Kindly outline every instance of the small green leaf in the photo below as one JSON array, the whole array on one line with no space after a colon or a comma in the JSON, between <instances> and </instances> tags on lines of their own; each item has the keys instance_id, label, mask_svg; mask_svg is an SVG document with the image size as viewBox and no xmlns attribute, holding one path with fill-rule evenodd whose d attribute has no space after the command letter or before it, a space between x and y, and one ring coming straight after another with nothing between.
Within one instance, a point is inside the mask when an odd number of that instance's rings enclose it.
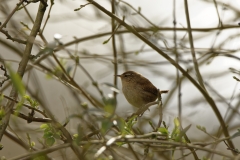
<instances>
[{"instance_id":1,"label":"small green leaf","mask_svg":"<svg viewBox=\"0 0 240 160\"><path fill-rule=\"evenodd\" d=\"M4 98L4 94L0 94L0 104Z\"/></svg>"},{"instance_id":2,"label":"small green leaf","mask_svg":"<svg viewBox=\"0 0 240 160\"><path fill-rule=\"evenodd\" d=\"M142 12L141 11L141 7L138 7L138 13Z\"/></svg>"},{"instance_id":3,"label":"small green leaf","mask_svg":"<svg viewBox=\"0 0 240 160\"><path fill-rule=\"evenodd\" d=\"M109 129L110 129L112 125L112 123L110 119L103 119L102 122L101 131L104 135L108 130Z\"/></svg>"},{"instance_id":4,"label":"small green leaf","mask_svg":"<svg viewBox=\"0 0 240 160\"><path fill-rule=\"evenodd\" d=\"M82 102L81 105L84 109L87 109L88 107L88 103L86 102Z\"/></svg>"},{"instance_id":5,"label":"small green leaf","mask_svg":"<svg viewBox=\"0 0 240 160\"><path fill-rule=\"evenodd\" d=\"M40 129L44 129L49 128L49 125L47 124L42 124L40 127Z\"/></svg>"},{"instance_id":6,"label":"small green leaf","mask_svg":"<svg viewBox=\"0 0 240 160\"><path fill-rule=\"evenodd\" d=\"M31 143L31 147L34 147L35 146L35 142L33 140Z\"/></svg>"},{"instance_id":7,"label":"small green leaf","mask_svg":"<svg viewBox=\"0 0 240 160\"><path fill-rule=\"evenodd\" d=\"M128 135L126 134L134 135L133 128L132 130L133 126L138 122L136 121L137 115L135 115L133 116L126 122L125 121L124 133L121 134L124 135Z\"/></svg>"},{"instance_id":8,"label":"small green leaf","mask_svg":"<svg viewBox=\"0 0 240 160\"><path fill-rule=\"evenodd\" d=\"M180 126L180 122L179 122L178 118L174 118L174 123L175 127L179 127Z\"/></svg>"},{"instance_id":9,"label":"small green leaf","mask_svg":"<svg viewBox=\"0 0 240 160\"><path fill-rule=\"evenodd\" d=\"M0 149L1 151L4 147L1 143L0 145Z\"/></svg>"},{"instance_id":10,"label":"small green leaf","mask_svg":"<svg viewBox=\"0 0 240 160\"><path fill-rule=\"evenodd\" d=\"M75 140L80 136L78 134L74 134L73 136L73 140Z\"/></svg>"},{"instance_id":11,"label":"small green leaf","mask_svg":"<svg viewBox=\"0 0 240 160\"><path fill-rule=\"evenodd\" d=\"M59 139L61 139L62 132L58 131L59 132L54 133L53 137L54 135L54 138Z\"/></svg>"},{"instance_id":12,"label":"small green leaf","mask_svg":"<svg viewBox=\"0 0 240 160\"><path fill-rule=\"evenodd\" d=\"M104 44L108 43L110 39L106 40L102 43Z\"/></svg>"},{"instance_id":13,"label":"small green leaf","mask_svg":"<svg viewBox=\"0 0 240 160\"><path fill-rule=\"evenodd\" d=\"M113 115L115 111L116 107L116 102L113 96L107 96L109 97L105 97L104 96L103 101L105 105L104 106L104 110L107 114L108 112L108 115L105 115L109 117Z\"/></svg>"},{"instance_id":14,"label":"small green leaf","mask_svg":"<svg viewBox=\"0 0 240 160\"><path fill-rule=\"evenodd\" d=\"M163 126L166 128L168 128L165 121L163 121Z\"/></svg>"},{"instance_id":15,"label":"small green leaf","mask_svg":"<svg viewBox=\"0 0 240 160\"><path fill-rule=\"evenodd\" d=\"M5 116L5 112L4 109L0 109L0 120L3 120L1 119Z\"/></svg>"},{"instance_id":16,"label":"small green leaf","mask_svg":"<svg viewBox=\"0 0 240 160\"><path fill-rule=\"evenodd\" d=\"M29 103L32 107L37 108L37 107L39 104L36 100L32 99L29 95L24 95L25 100Z\"/></svg>"},{"instance_id":17,"label":"small green leaf","mask_svg":"<svg viewBox=\"0 0 240 160\"><path fill-rule=\"evenodd\" d=\"M191 126L191 124L189 125L179 132L181 133L176 137L175 141L180 142L182 141L182 137L183 137L185 133L186 135L186 133Z\"/></svg>"},{"instance_id":18,"label":"small green leaf","mask_svg":"<svg viewBox=\"0 0 240 160\"><path fill-rule=\"evenodd\" d=\"M121 132L122 134L124 132L125 122L126 121L122 118L119 118L115 121L117 121L117 125L119 129Z\"/></svg>"},{"instance_id":19,"label":"small green leaf","mask_svg":"<svg viewBox=\"0 0 240 160\"><path fill-rule=\"evenodd\" d=\"M157 130L164 135L168 135L169 134L168 130L164 127L161 127Z\"/></svg>"},{"instance_id":20,"label":"small green leaf","mask_svg":"<svg viewBox=\"0 0 240 160\"><path fill-rule=\"evenodd\" d=\"M43 138L45 139L52 138L53 137L53 133L51 132L46 132L45 134L44 132Z\"/></svg>"},{"instance_id":21,"label":"small green leaf","mask_svg":"<svg viewBox=\"0 0 240 160\"><path fill-rule=\"evenodd\" d=\"M80 57L78 56L76 56L75 60L76 64L79 64Z\"/></svg>"},{"instance_id":22,"label":"small green leaf","mask_svg":"<svg viewBox=\"0 0 240 160\"><path fill-rule=\"evenodd\" d=\"M240 79L234 76L233 75L233 79L234 79L240 82Z\"/></svg>"},{"instance_id":23,"label":"small green leaf","mask_svg":"<svg viewBox=\"0 0 240 160\"><path fill-rule=\"evenodd\" d=\"M206 133L207 132L205 127L200 125L197 125L196 128Z\"/></svg>"},{"instance_id":24,"label":"small green leaf","mask_svg":"<svg viewBox=\"0 0 240 160\"><path fill-rule=\"evenodd\" d=\"M204 158L203 156L201 160L211 160L209 159L204 156Z\"/></svg>"},{"instance_id":25,"label":"small green leaf","mask_svg":"<svg viewBox=\"0 0 240 160\"><path fill-rule=\"evenodd\" d=\"M48 137L50 138L46 138L45 141L46 145L51 146L55 143L55 139L52 137Z\"/></svg>"},{"instance_id":26,"label":"small green leaf","mask_svg":"<svg viewBox=\"0 0 240 160\"><path fill-rule=\"evenodd\" d=\"M24 29L26 29L30 31L32 30L28 27L28 25L21 21L20 23L26 28Z\"/></svg>"},{"instance_id":27,"label":"small green leaf","mask_svg":"<svg viewBox=\"0 0 240 160\"><path fill-rule=\"evenodd\" d=\"M13 86L14 86L21 96L24 96L25 92L25 88L22 82L21 78L18 74L13 71L9 65L6 65L8 70L9 70L10 77L12 81Z\"/></svg>"}]
</instances>

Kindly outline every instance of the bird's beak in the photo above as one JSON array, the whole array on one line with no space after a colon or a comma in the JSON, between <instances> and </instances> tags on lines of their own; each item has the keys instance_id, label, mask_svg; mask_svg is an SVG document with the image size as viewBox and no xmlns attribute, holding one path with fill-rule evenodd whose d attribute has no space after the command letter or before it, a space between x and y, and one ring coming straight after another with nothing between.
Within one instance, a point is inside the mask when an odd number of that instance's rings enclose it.
<instances>
[{"instance_id":1,"label":"bird's beak","mask_svg":"<svg viewBox=\"0 0 240 160\"><path fill-rule=\"evenodd\" d=\"M113 76L120 77L121 77L121 75L115 75Z\"/></svg>"}]
</instances>

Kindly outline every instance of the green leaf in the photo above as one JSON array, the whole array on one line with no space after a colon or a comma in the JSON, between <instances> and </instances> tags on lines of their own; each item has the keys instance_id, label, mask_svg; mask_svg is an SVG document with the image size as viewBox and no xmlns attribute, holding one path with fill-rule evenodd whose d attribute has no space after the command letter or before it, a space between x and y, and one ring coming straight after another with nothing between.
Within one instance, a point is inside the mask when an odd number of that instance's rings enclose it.
<instances>
[{"instance_id":1,"label":"green leaf","mask_svg":"<svg viewBox=\"0 0 240 160\"><path fill-rule=\"evenodd\" d=\"M201 160L211 160L209 159L204 156L204 158L203 156Z\"/></svg>"},{"instance_id":2,"label":"green leaf","mask_svg":"<svg viewBox=\"0 0 240 160\"><path fill-rule=\"evenodd\" d=\"M86 102L82 102L81 105L84 109L88 109L88 103Z\"/></svg>"},{"instance_id":3,"label":"green leaf","mask_svg":"<svg viewBox=\"0 0 240 160\"><path fill-rule=\"evenodd\" d=\"M106 40L102 43L104 44L108 43L110 39Z\"/></svg>"},{"instance_id":4,"label":"green leaf","mask_svg":"<svg viewBox=\"0 0 240 160\"><path fill-rule=\"evenodd\" d=\"M233 75L233 79L235 79L235 80L240 82L240 79L234 76Z\"/></svg>"},{"instance_id":5,"label":"green leaf","mask_svg":"<svg viewBox=\"0 0 240 160\"><path fill-rule=\"evenodd\" d=\"M1 119L5 116L5 112L4 109L0 109L0 120L3 120Z\"/></svg>"},{"instance_id":6,"label":"green leaf","mask_svg":"<svg viewBox=\"0 0 240 160\"><path fill-rule=\"evenodd\" d=\"M191 124L189 125L183 129L180 133L176 138L175 141L180 142L182 141L182 137L183 137L185 133L186 135L186 133L191 126Z\"/></svg>"},{"instance_id":7,"label":"green leaf","mask_svg":"<svg viewBox=\"0 0 240 160\"><path fill-rule=\"evenodd\" d=\"M179 122L178 118L174 118L174 123L175 127L179 127L180 126L180 122Z\"/></svg>"},{"instance_id":8,"label":"green leaf","mask_svg":"<svg viewBox=\"0 0 240 160\"><path fill-rule=\"evenodd\" d=\"M125 121L124 133L121 134L124 135L128 135L126 134L134 135L133 128L132 130L133 126L138 122L136 121L137 115L135 115L133 116L126 122Z\"/></svg>"},{"instance_id":9,"label":"green leaf","mask_svg":"<svg viewBox=\"0 0 240 160\"><path fill-rule=\"evenodd\" d=\"M106 113L110 113L109 114L105 116L109 117L112 116L114 114L116 107L116 102L113 96L108 96L110 97L104 97L103 99L104 105L105 103L104 108L104 110Z\"/></svg>"},{"instance_id":10,"label":"green leaf","mask_svg":"<svg viewBox=\"0 0 240 160\"><path fill-rule=\"evenodd\" d=\"M169 133L170 132L166 129L168 128L162 127L161 127L157 130L164 135L168 135Z\"/></svg>"},{"instance_id":11,"label":"green leaf","mask_svg":"<svg viewBox=\"0 0 240 160\"><path fill-rule=\"evenodd\" d=\"M123 118L119 117L120 118L116 119L117 125L119 129L121 132L122 133L123 133L125 129L124 130L125 126L125 120Z\"/></svg>"},{"instance_id":12,"label":"green leaf","mask_svg":"<svg viewBox=\"0 0 240 160\"><path fill-rule=\"evenodd\" d=\"M138 13L142 12L141 11L141 7L138 7Z\"/></svg>"},{"instance_id":13,"label":"green leaf","mask_svg":"<svg viewBox=\"0 0 240 160\"><path fill-rule=\"evenodd\" d=\"M112 123L110 119L103 119L102 121L101 132L104 134L111 128L112 124Z\"/></svg>"},{"instance_id":14,"label":"green leaf","mask_svg":"<svg viewBox=\"0 0 240 160\"><path fill-rule=\"evenodd\" d=\"M74 134L73 136L73 140L74 140L78 139L79 135L78 134Z\"/></svg>"},{"instance_id":15,"label":"green leaf","mask_svg":"<svg viewBox=\"0 0 240 160\"><path fill-rule=\"evenodd\" d=\"M205 134L207 132L205 127L200 125L197 125L196 128L204 132Z\"/></svg>"},{"instance_id":16,"label":"green leaf","mask_svg":"<svg viewBox=\"0 0 240 160\"><path fill-rule=\"evenodd\" d=\"M179 135L180 131L180 124L178 118L175 118L174 121L174 128L172 132L171 137L174 139Z\"/></svg>"},{"instance_id":17,"label":"green leaf","mask_svg":"<svg viewBox=\"0 0 240 160\"><path fill-rule=\"evenodd\" d=\"M44 129L49 128L48 124L42 124L40 127L40 129Z\"/></svg>"},{"instance_id":18,"label":"green leaf","mask_svg":"<svg viewBox=\"0 0 240 160\"><path fill-rule=\"evenodd\" d=\"M12 83L15 88L19 93L21 96L24 96L25 92L25 88L22 82L22 80L20 76L12 70L10 66L8 65L6 65L7 68L9 72L11 81L12 81Z\"/></svg>"},{"instance_id":19,"label":"green leaf","mask_svg":"<svg viewBox=\"0 0 240 160\"><path fill-rule=\"evenodd\" d=\"M47 132L45 133L44 133L43 137L44 139L53 138L53 133L51 132Z\"/></svg>"},{"instance_id":20,"label":"green leaf","mask_svg":"<svg viewBox=\"0 0 240 160\"><path fill-rule=\"evenodd\" d=\"M45 141L46 145L51 146L55 143L55 139L52 137L48 138L46 138Z\"/></svg>"},{"instance_id":21,"label":"green leaf","mask_svg":"<svg viewBox=\"0 0 240 160\"><path fill-rule=\"evenodd\" d=\"M32 99L29 95L24 95L25 100L29 103L32 107L37 108L37 107L39 104L36 100Z\"/></svg>"},{"instance_id":22,"label":"green leaf","mask_svg":"<svg viewBox=\"0 0 240 160\"><path fill-rule=\"evenodd\" d=\"M20 23L25 27L25 29L29 30L30 32L31 30L28 25L21 21Z\"/></svg>"},{"instance_id":23,"label":"green leaf","mask_svg":"<svg viewBox=\"0 0 240 160\"><path fill-rule=\"evenodd\" d=\"M61 139L62 132L60 131L59 130L58 132L54 133L53 137L54 135L54 138L59 139Z\"/></svg>"},{"instance_id":24,"label":"green leaf","mask_svg":"<svg viewBox=\"0 0 240 160\"><path fill-rule=\"evenodd\" d=\"M34 147L35 146L35 142L33 140L31 143L31 147Z\"/></svg>"},{"instance_id":25,"label":"green leaf","mask_svg":"<svg viewBox=\"0 0 240 160\"><path fill-rule=\"evenodd\" d=\"M4 147L1 143L0 145L0 149L1 151Z\"/></svg>"},{"instance_id":26,"label":"green leaf","mask_svg":"<svg viewBox=\"0 0 240 160\"><path fill-rule=\"evenodd\" d=\"M0 94L0 104L4 98L4 94Z\"/></svg>"}]
</instances>

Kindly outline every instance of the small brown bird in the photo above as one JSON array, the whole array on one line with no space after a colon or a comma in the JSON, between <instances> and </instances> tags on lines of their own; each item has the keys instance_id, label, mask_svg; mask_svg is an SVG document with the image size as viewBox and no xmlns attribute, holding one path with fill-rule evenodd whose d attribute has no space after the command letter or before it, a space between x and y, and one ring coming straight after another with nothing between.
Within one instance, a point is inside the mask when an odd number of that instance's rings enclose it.
<instances>
[{"instance_id":1,"label":"small brown bird","mask_svg":"<svg viewBox=\"0 0 240 160\"><path fill-rule=\"evenodd\" d=\"M115 75L121 78L122 84L122 90L125 97L129 103L135 107L142 107L147 104L156 100L158 96L158 90L148 79L144 77L140 74L136 72L132 71L127 71L120 75Z\"/></svg>"}]
</instances>

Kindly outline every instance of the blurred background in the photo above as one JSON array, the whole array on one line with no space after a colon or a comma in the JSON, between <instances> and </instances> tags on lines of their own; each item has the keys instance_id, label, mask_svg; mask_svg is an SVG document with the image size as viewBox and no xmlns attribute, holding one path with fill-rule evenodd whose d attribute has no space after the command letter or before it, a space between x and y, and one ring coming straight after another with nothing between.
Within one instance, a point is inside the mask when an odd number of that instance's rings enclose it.
<instances>
[{"instance_id":1,"label":"blurred background","mask_svg":"<svg viewBox=\"0 0 240 160\"><path fill-rule=\"evenodd\" d=\"M191 142L209 142L225 136L221 133L220 123L213 110L201 92L177 69L166 59L118 22L114 21L114 29L112 29L112 18L105 14L97 7L87 1L82 0L74 1L59 1L47 1L48 6L42 22L40 34L36 37L31 54L36 56L29 61L23 80L27 94L38 101L40 110L48 109L54 118L62 124L69 120L66 128L71 135L78 132L79 125L85 129L86 134L91 131L85 121L92 122L96 127L102 122L95 117L101 114L99 110L105 99L112 99L116 96L117 104L115 114L124 119L136 111L126 100L121 91L121 83L120 79L115 80L113 75L122 73L128 70L132 70L140 73L146 77L160 90L169 90L168 94L162 94L163 112L163 119L171 132L174 127L173 118L181 117L183 128L191 124L191 128L186 132ZM236 0L192 0L188 1L188 7L193 40L189 39L188 28L184 1L174 0L167 1L163 0L136 0L126 1L118 0L114 1L115 12L112 11L112 1L106 0L97 0L98 4L116 15L120 19L135 29L140 34L170 57L184 69L198 82L197 75L193 62L192 49L194 50L198 65L206 90L217 106L226 124L230 135L236 133L239 128L240 110L240 87L239 83L240 75L239 28L240 18L240 1ZM1 30L0 37L0 63L9 65L16 72L24 52L25 45L7 38L6 30L12 38L20 39L24 41L31 31L38 9L39 3L24 2L10 19L6 27ZM27 144L30 136L36 148L46 148L41 142L43 133L39 128L42 123L35 122L29 123L13 115L12 116L7 130ZM0 156L4 156L8 159L29 152L8 136L4 135L1 144L5 147L0 152ZM159 118L157 106L152 106L138 121L136 125L145 133L152 132L152 128L148 123L149 119L156 125ZM0 23L4 23L19 1L15 0L0 0ZM92 104L80 90L66 80L66 76L58 62L73 79L81 89L95 101L96 106ZM231 155L231 150L222 142L216 146L212 145L207 147ZM66 158L67 150L52 153L51 159L75 159L74 155ZM12 87L10 79L4 83L0 89L2 94L9 96ZM217 159L221 157L204 151L197 151L199 158L205 157L211 159ZM240 148L239 137L232 140L236 148ZM175 159L180 159L183 153L176 151ZM198 129L197 125L205 127L207 134ZM0 70L1 80L5 79L4 71ZM27 115L29 111L22 106L21 111ZM0 105L6 105L7 99L3 99ZM193 155L188 155L184 159L193 159ZM35 117L44 117L40 114L36 113ZM143 149L136 148L141 155ZM153 159L162 156L154 154ZM87 113L87 117L81 119L77 116L84 117ZM192 48L190 42L194 42ZM91 114L92 119L88 119ZM185 148L184 153L188 153ZM58 60L54 58L53 53Z\"/></svg>"}]
</instances>

